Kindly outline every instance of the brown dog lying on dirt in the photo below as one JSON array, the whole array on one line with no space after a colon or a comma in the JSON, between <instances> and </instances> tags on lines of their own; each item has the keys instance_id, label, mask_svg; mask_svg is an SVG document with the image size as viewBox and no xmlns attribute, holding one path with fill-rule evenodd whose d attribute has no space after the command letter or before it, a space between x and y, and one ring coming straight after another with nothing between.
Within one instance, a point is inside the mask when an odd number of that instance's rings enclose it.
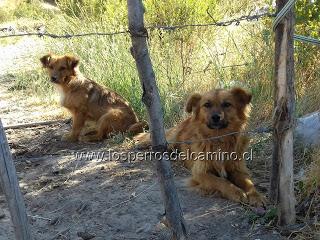
<instances>
[{"instance_id":1,"label":"brown dog lying on dirt","mask_svg":"<svg viewBox=\"0 0 320 240\"><path fill-rule=\"evenodd\" d=\"M170 144L170 148L177 149L187 157L183 164L192 172L191 186L196 187L206 193L211 193L218 192L224 197L237 202L245 202L255 206L263 206L265 203L265 199L261 194L257 192L251 179L244 159L241 159L248 144L248 139L240 134L232 134L235 132L240 132L244 130L250 109L251 94L241 88L234 88L230 90L224 90L220 89L207 92L203 94L193 94L188 100L186 106L186 112L193 114L176 126L170 129L166 133L166 137L169 142L181 142L177 144ZM140 146L150 145L150 135L146 133L137 135L136 139ZM216 153L227 153L230 158L234 153L233 158L220 159ZM180 143L185 141L190 141L193 143ZM221 138L214 138L223 135L227 135ZM206 157L200 159L201 154ZM201 140L211 138L210 140Z\"/></svg>"},{"instance_id":2,"label":"brown dog lying on dirt","mask_svg":"<svg viewBox=\"0 0 320 240\"><path fill-rule=\"evenodd\" d=\"M61 105L65 107L71 112L73 121L72 131L64 135L62 139L70 141L77 141L85 124L86 120L94 120L97 124L96 131L92 134L88 133L80 138L81 141L98 141L112 133L119 133L128 132L135 134L143 131L146 124L142 122L138 122L138 119L134 111L125 99L115 92L105 88L93 81L83 76L78 70L79 60L72 56L57 56L49 54L40 58L43 67L47 69L51 80L57 87L61 95Z\"/></svg>"}]
</instances>

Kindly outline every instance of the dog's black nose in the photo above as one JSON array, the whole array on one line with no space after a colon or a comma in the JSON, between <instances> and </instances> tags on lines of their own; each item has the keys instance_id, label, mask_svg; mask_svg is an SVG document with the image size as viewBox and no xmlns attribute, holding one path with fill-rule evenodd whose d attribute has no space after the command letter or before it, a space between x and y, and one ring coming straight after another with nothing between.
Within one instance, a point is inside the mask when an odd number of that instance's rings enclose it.
<instances>
[{"instance_id":1,"label":"dog's black nose","mask_svg":"<svg viewBox=\"0 0 320 240\"><path fill-rule=\"evenodd\" d=\"M51 79L52 82L56 82L57 81L57 77L52 76Z\"/></svg>"},{"instance_id":2,"label":"dog's black nose","mask_svg":"<svg viewBox=\"0 0 320 240\"><path fill-rule=\"evenodd\" d=\"M220 120L220 115L216 113L217 114L213 114L212 117L212 121L216 123L218 123Z\"/></svg>"}]
</instances>

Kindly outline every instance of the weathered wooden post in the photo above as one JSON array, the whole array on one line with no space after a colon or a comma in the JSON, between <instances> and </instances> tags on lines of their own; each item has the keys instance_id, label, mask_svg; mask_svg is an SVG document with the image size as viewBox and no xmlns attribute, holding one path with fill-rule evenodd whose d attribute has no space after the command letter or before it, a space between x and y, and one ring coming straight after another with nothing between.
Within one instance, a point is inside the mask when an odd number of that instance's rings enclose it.
<instances>
[{"instance_id":1,"label":"weathered wooden post","mask_svg":"<svg viewBox=\"0 0 320 240\"><path fill-rule=\"evenodd\" d=\"M275 68L274 83L275 87L274 94L274 105L273 128L273 149L272 172L270 187L270 198L278 207L279 224L283 225L295 223L295 202L293 176L293 136L295 101L294 80L294 48L293 44L294 24L294 10L291 8L282 21L275 27ZM277 11L278 13L289 0L277 0Z\"/></svg>"},{"instance_id":2,"label":"weathered wooden post","mask_svg":"<svg viewBox=\"0 0 320 240\"><path fill-rule=\"evenodd\" d=\"M167 145L164 128L162 106L161 107L159 92L156 84L155 75L152 66L151 60L149 56L146 38L147 38L147 31L144 26L144 17L143 19L144 9L141 0L127 0L128 10L129 29L131 36L132 43L131 52L135 60L139 76L143 91L142 99L148 110L150 128L153 151L160 153L162 159L156 159L156 163L160 185L165 207L167 220L172 232L172 239L187 239L187 235L183 216L178 197L176 188L173 180L173 176L168 156L162 153L167 153Z\"/></svg>"},{"instance_id":3,"label":"weathered wooden post","mask_svg":"<svg viewBox=\"0 0 320 240\"><path fill-rule=\"evenodd\" d=\"M16 238L18 240L31 240L31 234L29 226L24 202L23 197L20 191L15 168L10 150L8 145L7 140L2 123L0 118L0 183L7 200L14 229Z\"/></svg>"}]
</instances>

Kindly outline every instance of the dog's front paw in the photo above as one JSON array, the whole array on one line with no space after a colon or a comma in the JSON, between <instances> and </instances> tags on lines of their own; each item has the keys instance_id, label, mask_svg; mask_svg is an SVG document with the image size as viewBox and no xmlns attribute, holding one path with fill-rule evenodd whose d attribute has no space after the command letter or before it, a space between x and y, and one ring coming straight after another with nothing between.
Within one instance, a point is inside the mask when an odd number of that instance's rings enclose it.
<instances>
[{"instance_id":1,"label":"dog's front paw","mask_svg":"<svg viewBox=\"0 0 320 240\"><path fill-rule=\"evenodd\" d=\"M78 137L75 136L71 133L67 133L63 135L61 140L63 141L74 142L78 141Z\"/></svg>"},{"instance_id":2,"label":"dog's front paw","mask_svg":"<svg viewBox=\"0 0 320 240\"><path fill-rule=\"evenodd\" d=\"M80 142L89 143L89 142L93 142L92 137L92 135L83 135L85 136L80 136L79 139Z\"/></svg>"},{"instance_id":3,"label":"dog's front paw","mask_svg":"<svg viewBox=\"0 0 320 240\"><path fill-rule=\"evenodd\" d=\"M248 192L247 195L248 201L251 206L258 207L262 207L266 206L266 198L261 194L255 190Z\"/></svg>"},{"instance_id":4,"label":"dog's front paw","mask_svg":"<svg viewBox=\"0 0 320 240\"><path fill-rule=\"evenodd\" d=\"M230 191L226 191L223 195L227 198L233 201L238 202L242 202L247 203L248 201L247 196L243 190L237 187L232 187Z\"/></svg>"}]
</instances>

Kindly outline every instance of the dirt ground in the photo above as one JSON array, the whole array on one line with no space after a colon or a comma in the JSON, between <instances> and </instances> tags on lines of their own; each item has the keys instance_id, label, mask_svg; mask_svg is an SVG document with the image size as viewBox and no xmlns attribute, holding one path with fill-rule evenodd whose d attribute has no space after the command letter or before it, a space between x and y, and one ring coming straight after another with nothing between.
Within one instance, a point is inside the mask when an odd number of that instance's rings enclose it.
<instances>
[{"instance_id":1,"label":"dirt ground","mask_svg":"<svg viewBox=\"0 0 320 240\"><path fill-rule=\"evenodd\" d=\"M58 125L17 130L7 130L7 137L14 157L21 188L25 198L32 231L36 239L90 239L83 237L77 237L83 233L91 234L96 239L167 239L167 232L165 227L161 222L164 211L158 184L155 176L154 163L140 159L131 162L123 160L112 160L112 152L126 152L128 144L117 145L111 140L96 144L70 143L66 144L60 141L60 135L71 127L67 124L56 124ZM220 198L216 196L203 196L185 186L185 181L189 173L178 165L174 164L178 189L182 207L190 234L192 239L281 239L279 233L275 230L259 223L255 224L250 219L252 213L249 208ZM13 230L10 225L10 215L6 206L4 196L0 197L0 205L5 215L0 221L0 239L14 239ZM74 152L98 152L105 151L104 160L91 157L94 159L77 158ZM259 190L265 191L262 183Z\"/></svg>"},{"instance_id":2,"label":"dirt ground","mask_svg":"<svg viewBox=\"0 0 320 240\"><path fill-rule=\"evenodd\" d=\"M161 196L153 162L141 158L131 162L124 160L115 161L115 152L130 152L130 141L125 141L121 145L121 136L100 143L92 144L60 142L61 135L70 129L70 124L57 124L48 126L43 126L6 131L9 144L13 155L22 192L24 196L32 232L34 239L160 239L168 239L168 233L165 225L161 222L164 212ZM248 207L222 199L217 196L203 196L191 189L186 187L185 182L190 173L174 163L175 178L188 230L191 239L283 239L275 228L268 226L266 217L260 217ZM15 71L24 65L23 58L32 58L36 44L38 51L44 50L40 42L35 43L29 40L23 39L13 45L0 47L1 54L0 63L0 110L1 118L5 126L25 122L32 122L41 120L43 115L55 118L62 111L55 106L47 107L30 105L30 100L25 95L8 91L10 81L14 80ZM256 158L250 165L259 190L266 193L268 186L268 159ZM10 216L4 195L0 191L0 240L9 240L14 239L13 229L10 220ZM75 154L82 152L96 153L101 152L106 152L103 162L91 155L91 159L79 158Z\"/></svg>"}]
</instances>

